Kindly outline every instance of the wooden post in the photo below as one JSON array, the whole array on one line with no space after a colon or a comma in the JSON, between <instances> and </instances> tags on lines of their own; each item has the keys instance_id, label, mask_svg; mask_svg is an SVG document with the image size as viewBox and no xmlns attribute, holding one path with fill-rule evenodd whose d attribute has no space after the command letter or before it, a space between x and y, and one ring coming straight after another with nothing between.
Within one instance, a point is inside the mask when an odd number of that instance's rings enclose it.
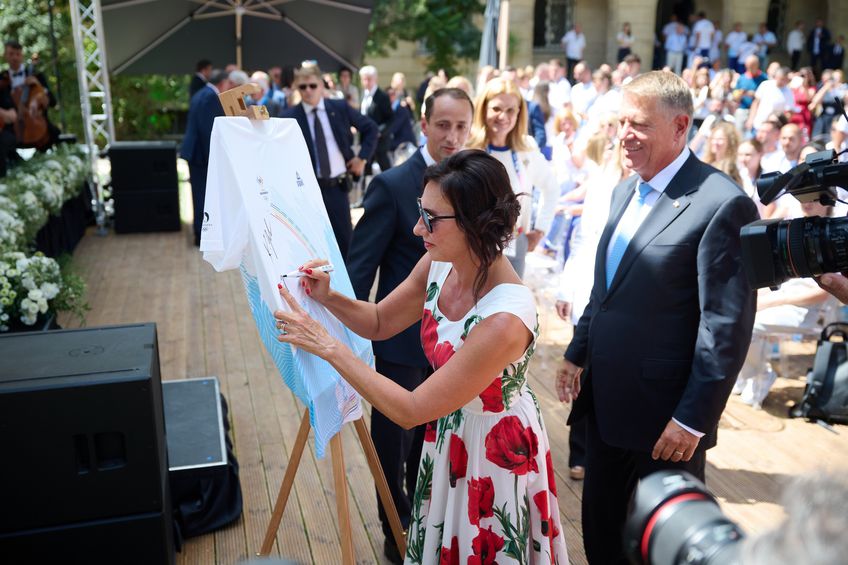
<instances>
[{"instance_id":1,"label":"wooden post","mask_svg":"<svg viewBox=\"0 0 848 565\"><path fill-rule=\"evenodd\" d=\"M355 565L352 531L346 481L343 450L340 430L330 441L337 510L339 530L341 543L342 565Z\"/></svg>"}]
</instances>

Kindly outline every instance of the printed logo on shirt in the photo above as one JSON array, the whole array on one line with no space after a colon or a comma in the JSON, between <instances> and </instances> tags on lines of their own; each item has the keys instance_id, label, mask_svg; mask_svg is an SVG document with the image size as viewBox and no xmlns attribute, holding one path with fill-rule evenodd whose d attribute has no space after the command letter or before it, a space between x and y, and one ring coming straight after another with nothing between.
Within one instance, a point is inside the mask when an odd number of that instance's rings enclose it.
<instances>
[{"instance_id":1,"label":"printed logo on shirt","mask_svg":"<svg viewBox=\"0 0 848 565\"><path fill-rule=\"evenodd\" d=\"M211 221L210 214L206 211L204 211L203 216L203 220L201 230L202 233L212 230L214 227Z\"/></svg>"},{"instance_id":2,"label":"printed logo on shirt","mask_svg":"<svg viewBox=\"0 0 848 565\"><path fill-rule=\"evenodd\" d=\"M259 192L260 196L261 196L267 200L268 191L265 187L264 184L264 180L261 176L257 176L256 180L258 185L259 185Z\"/></svg>"},{"instance_id":3,"label":"printed logo on shirt","mask_svg":"<svg viewBox=\"0 0 848 565\"><path fill-rule=\"evenodd\" d=\"M299 172L296 171L296 179L297 185L298 187L302 187L304 186L304 182L300 175L299 176Z\"/></svg>"}]
</instances>

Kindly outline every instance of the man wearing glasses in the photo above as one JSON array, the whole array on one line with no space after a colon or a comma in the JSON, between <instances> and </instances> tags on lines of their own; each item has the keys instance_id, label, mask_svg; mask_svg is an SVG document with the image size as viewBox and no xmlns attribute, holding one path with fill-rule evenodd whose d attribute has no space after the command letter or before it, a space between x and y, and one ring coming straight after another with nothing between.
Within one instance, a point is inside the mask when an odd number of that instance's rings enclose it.
<instances>
[{"instance_id":1,"label":"man wearing glasses","mask_svg":"<svg viewBox=\"0 0 848 565\"><path fill-rule=\"evenodd\" d=\"M363 201L364 213L354 232L347 266L356 297L368 301L378 267L380 272L375 299L379 302L407 278L425 251L422 239L412 233L420 217L429 231L448 216L429 216L420 206L420 197L423 191L423 176L426 168L454 154L464 147L472 124L473 105L467 94L460 89L446 88L435 91L424 103L421 128L427 139L427 143L405 162L376 176L369 185ZM372 409L371 434L404 529L409 526L412 499L414 494L425 426L406 430L394 423L376 409ZM419 322L389 340L373 342L377 371L411 391L430 374L429 363L422 352ZM401 563L402 559L394 543L385 513L378 500L379 514L385 535L384 554L393 563Z\"/></svg>"},{"instance_id":2,"label":"man wearing glasses","mask_svg":"<svg viewBox=\"0 0 848 565\"><path fill-rule=\"evenodd\" d=\"M342 256L347 258L352 232L348 195L351 185L351 176L361 176L367 161L373 154L377 144L378 132L377 125L370 119L357 112L344 101L325 98L321 69L316 64L305 64L295 71L295 83L303 102L284 112L283 117L296 119L307 143L324 203ZM358 155L354 155L352 126L360 133L360 149Z\"/></svg>"}]
</instances>

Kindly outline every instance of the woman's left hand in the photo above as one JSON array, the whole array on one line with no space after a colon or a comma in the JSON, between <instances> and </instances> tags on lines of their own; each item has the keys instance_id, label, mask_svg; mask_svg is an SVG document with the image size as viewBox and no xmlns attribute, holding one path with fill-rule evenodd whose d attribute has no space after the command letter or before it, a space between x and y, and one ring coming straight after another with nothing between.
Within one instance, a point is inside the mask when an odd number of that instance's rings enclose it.
<instances>
[{"instance_id":1,"label":"woman's left hand","mask_svg":"<svg viewBox=\"0 0 848 565\"><path fill-rule=\"evenodd\" d=\"M291 344L326 360L336 348L338 341L331 336L322 325L310 317L306 311L299 305L284 286L279 285L279 292L291 309L291 313L280 310L274 311L274 316L277 320L277 327L281 332L277 338L280 342Z\"/></svg>"}]
</instances>

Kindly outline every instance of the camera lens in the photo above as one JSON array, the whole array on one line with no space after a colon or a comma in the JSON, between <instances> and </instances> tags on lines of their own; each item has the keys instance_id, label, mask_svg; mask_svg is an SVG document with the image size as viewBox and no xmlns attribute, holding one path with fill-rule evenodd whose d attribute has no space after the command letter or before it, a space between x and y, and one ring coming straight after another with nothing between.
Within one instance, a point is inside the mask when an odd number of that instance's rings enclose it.
<instances>
[{"instance_id":1,"label":"camera lens","mask_svg":"<svg viewBox=\"0 0 848 565\"><path fill-rule=\"evenodd\" d=\"M776 227L776 249L778 253L778 259L782 262L780 270L788 274L787 278L816 276L829 272L840 272L848 270L848 218L834 218L808 217L779 222Z\"/></svg>"},{"instance_id":2,"label":"camera lens","mask_svg":"<svg viewBox=\"0 0 848 565\"><path fill-rule=\"evenodd\" d=\"M716 501L701 482L686 472L662 471L653 474L641 481L634 496L633 506L625 528L625 547L632 562L637 564L666 565L686 564L691 565L732 565L738 561L739 547L738 542L744 537L737 525L724 516Z\"/></svg>"}]
</instances>

